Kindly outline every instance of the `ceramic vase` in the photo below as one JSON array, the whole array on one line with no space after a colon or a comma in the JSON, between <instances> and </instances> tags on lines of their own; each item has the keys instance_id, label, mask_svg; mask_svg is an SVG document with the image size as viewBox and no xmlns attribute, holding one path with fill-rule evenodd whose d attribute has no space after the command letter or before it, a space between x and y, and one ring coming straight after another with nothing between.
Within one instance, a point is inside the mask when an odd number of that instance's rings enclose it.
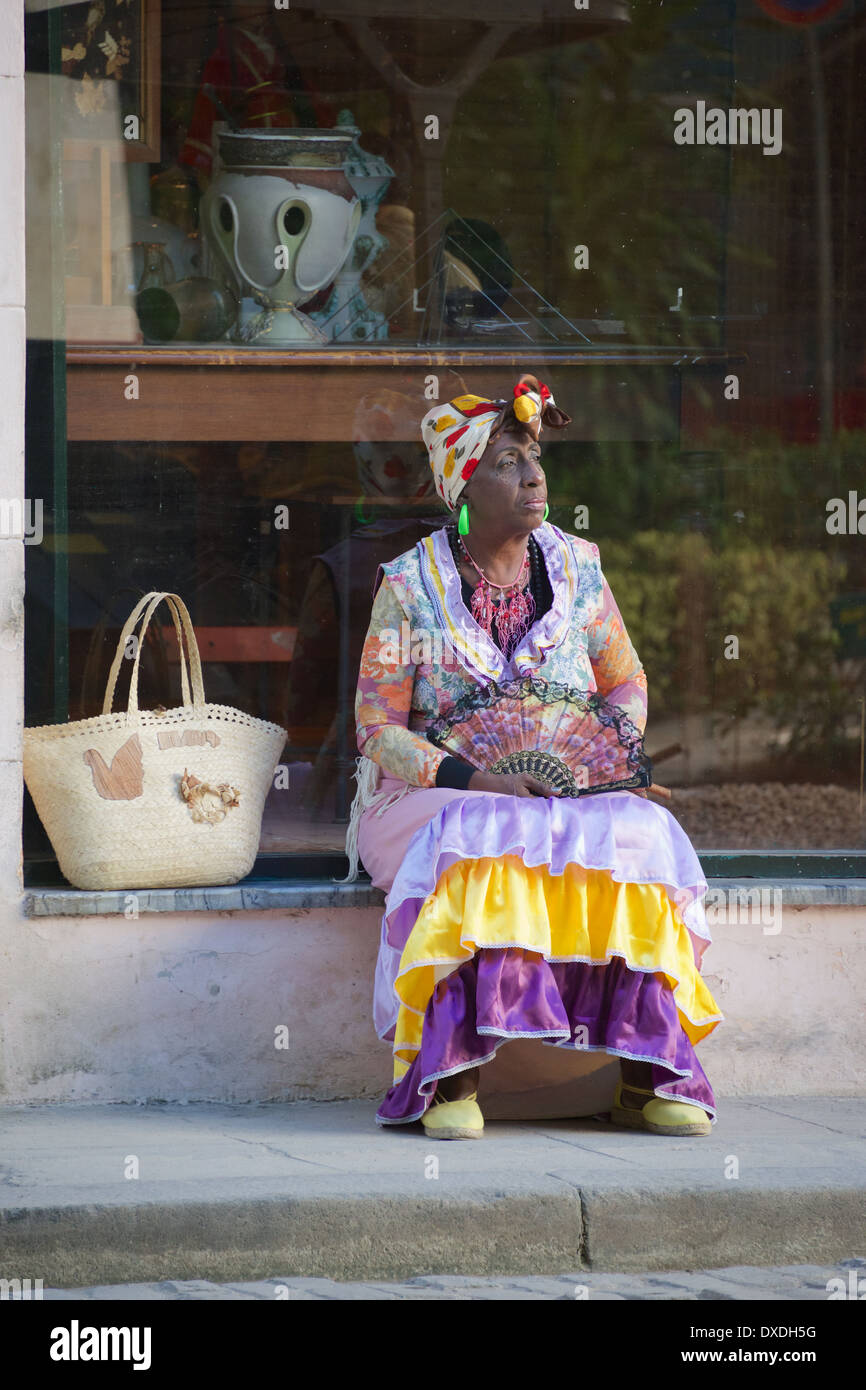
<instances>
[{"instance_id":1,"label":"ceramic vase","mask_svg":"<svg viewBox=\"0 0 866 1390\"><path fill-rule=\"evenodd\" d=\"M237 337L250 344L279 346L327 341L325 336L302 310L302 306L333 280L351 251L363 210L341 167L353 142L353 132L337 129L270 128L233 131L216 125L220 166L201 203L201 224L212 262L228 277L242 303Z\"/></svg>"}]
</instances>

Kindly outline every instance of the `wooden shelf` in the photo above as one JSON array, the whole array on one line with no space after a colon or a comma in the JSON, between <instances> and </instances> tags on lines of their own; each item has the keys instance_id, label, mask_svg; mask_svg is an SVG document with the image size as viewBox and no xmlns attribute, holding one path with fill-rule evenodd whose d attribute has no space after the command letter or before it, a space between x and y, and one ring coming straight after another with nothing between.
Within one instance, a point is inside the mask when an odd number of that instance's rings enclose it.
<instances>
[{"instance_id":1,"label":"wooden shelf","mask_svg":"<svg viewBox=\"0 0 866 1390\"><path fill-rule=\"evenodd\" d=\"M525 348L483 346L431 348L420 346L407 347L270 349L228 344L222 346L117 344L97 345L70 345L65 356L69 367L109 365L170 366L176 368L215 367L242 367L247 369L320 367L363 368L506 366L525 368L533 365L650 364L681 366L720 365L745 361L745 356L697 346L592 345L543 347L537 343Z\"/></svg>"},{"instance_id":2,"label":"wooden shelf","mask_svg":"<svg viewBox=\"0 0 866 1390\"><path fill-rule=\"evenodd\" d=\"M263 349L228 346L221 347L70 346L67 351L67 432L69 441L248 442L343 442L355 439L357 411L364 397L383 390L403 393L424 410L424 376L431 371L441 373L440 399L446 400L464 387L496 398L520 371L531 370L548 380L557 395L556 373L567 367L655 367L678 372L742 362L744 357L689 347L467 348ZM126 399L125 382L130 372L138 376L138 400Z\"/></svg>"}]
</instances>

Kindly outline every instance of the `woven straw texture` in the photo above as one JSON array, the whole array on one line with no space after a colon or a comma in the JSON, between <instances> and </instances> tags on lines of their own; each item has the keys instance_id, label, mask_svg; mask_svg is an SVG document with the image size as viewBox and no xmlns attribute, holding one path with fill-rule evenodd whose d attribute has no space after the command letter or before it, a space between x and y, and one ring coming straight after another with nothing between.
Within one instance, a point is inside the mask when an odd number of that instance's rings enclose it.
<instances>
[{"instance_id":1,"label":"woven straw texture","mask_svg":"<svg viewBox=\"0 0 866 1390\"><path fill-rule=\"evenodd\" d=\"M283 728L230 707L205 703L198 645L187 609L177 595L153 592L139 601L121 633L108 681L102 714L85 720L24 730L24 778L65 877L76 887L91 890L224 885L236 882L250 872L258 849L264 803L288 734ZM138 673L144 634L155 609L164 601L169 605L180 645L183 705L163 712L138 710ZM129 637L141 619L126 712L111 712L115 686ZM181 633L186 637L188 673Z\"/></svg>"}]
</instances>

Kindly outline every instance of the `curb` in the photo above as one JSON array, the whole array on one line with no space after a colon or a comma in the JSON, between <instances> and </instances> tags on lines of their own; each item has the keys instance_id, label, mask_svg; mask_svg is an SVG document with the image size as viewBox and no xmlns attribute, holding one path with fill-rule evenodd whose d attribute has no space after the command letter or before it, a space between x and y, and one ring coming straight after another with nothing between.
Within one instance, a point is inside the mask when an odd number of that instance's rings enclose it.
<instances>
[{"instance_id":1,"label":"curb","mask_svg":"<svg viewBox=\"0 0 866 1390\"><path fill-rule=\"evenodd\" d=\"M861 1189L783 1188L767 1190L582 1190L562 1183L569 1190L513 1193L462 1193L449 1197L270 1197L264 1200L49 1207L7 1209L0 1219L3 1264L60 1288L201 1278L218 1282L267 1278L277 1270L288 1277L321 1277L339 1280L401 1280L420 1275L548 1275L580 1269L623 1273L756 1265L833 1264L866 1246L866 1203Z\"/></svg>"}]
</instances>

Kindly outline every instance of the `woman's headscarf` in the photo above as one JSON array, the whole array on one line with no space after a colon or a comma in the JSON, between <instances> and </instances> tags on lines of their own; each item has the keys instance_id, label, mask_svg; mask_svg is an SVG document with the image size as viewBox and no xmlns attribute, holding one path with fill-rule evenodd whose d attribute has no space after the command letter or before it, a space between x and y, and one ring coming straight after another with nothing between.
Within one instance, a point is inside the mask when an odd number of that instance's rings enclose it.
<instances>
[{"instance_id":1,"label":"woman's headscarf","mask_svg":"<svg viewBox=\"0 0 866 1390\"><path fill-rule=\"evenodd\" d=\"M460 494L470 479L493 435L508 425L527 428L538 439L543 424L558 429L570 423L570 417L558 409L549 388L531 375L522 377L514 388L512 401L491 399L471 394L460 395L450 402L434 407L421 421L421 430L428 452L437 492L450 508L454 509Z\"/></svg>"}]
</instances>

